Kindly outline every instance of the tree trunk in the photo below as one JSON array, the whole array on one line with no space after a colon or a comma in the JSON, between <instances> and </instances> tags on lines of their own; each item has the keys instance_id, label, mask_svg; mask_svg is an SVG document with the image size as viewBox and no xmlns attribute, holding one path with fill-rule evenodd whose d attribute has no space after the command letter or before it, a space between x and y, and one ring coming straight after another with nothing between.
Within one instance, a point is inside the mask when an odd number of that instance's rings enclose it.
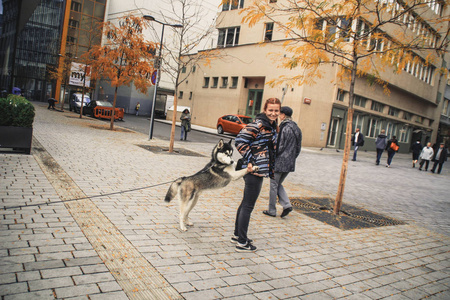
<instances>
[{"instance_id":1,"label":"tree trunk","mask_svg":"<svg viewBox=\"0 0 450 300\"><path fill-rule=\"evenodd\" d=\"M172 153L174 148L175 131L177 114L177 91L176 89L174 97L174 101L173 106L174 106L172 120L171 132L170 139L169 149L169 153Z\"/></svg>"},{"instance_id":2,"label":"tree trunk","mask_svg":"<svg viewBox=\"0 0 450 300\"><path fill-rule=\"evenodd\" d=\"M348 163L351 147L352 125L354 110L353 108L354 88L356 80L356 73L358 61L354 59L351 72L351 78L349 90L349 103L347 119L346 132L343 161L342 163L341 172L338 188L337 194L335 199L335 203L334 207L333 214L339 215L343 199L348 168Z\"/></svg>"},{"instance_id":3,"label":"tree trunk","mask_svg":"<svg viewBox=\"0 0 450 300\"><path fill-rule=\"evenodd\" d=\"M110 130L114 130L115 111L116 106L116 102L117 96L118 88L116 85L115 90L113 104L113 106L111 116L110 126Z\"/></svg>"}]
</instances>

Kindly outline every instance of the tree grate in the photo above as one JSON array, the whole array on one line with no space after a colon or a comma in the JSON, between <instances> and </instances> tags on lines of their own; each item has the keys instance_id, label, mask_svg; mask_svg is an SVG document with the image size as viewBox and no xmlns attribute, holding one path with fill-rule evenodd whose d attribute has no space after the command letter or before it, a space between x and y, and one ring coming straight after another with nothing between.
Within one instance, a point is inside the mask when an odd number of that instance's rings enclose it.
<instances>
[{"instance_id":1,"label":"tree grate","mask_svg":"<svg viewBox=\"0 0 450 300\"><path fill-rule=\"evenodd\" d=\"M344 203L341 208L341 212L338 216L333 214L334 199L328 198L317 198L291 198L291 203L295 210L315 219L343 230L347 230L368 228L386 226L404 225L406 223L368 210Z\"/></svg>"}]
</instances>

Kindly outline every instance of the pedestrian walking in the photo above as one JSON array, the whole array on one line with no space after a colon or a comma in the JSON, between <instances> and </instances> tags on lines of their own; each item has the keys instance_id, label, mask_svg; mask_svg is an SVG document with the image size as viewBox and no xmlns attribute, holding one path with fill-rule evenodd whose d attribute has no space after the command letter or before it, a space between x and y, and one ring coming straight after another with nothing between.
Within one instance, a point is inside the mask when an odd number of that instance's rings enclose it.
<instances>
[{"instance_id":1,"label":"pedestrian walking","mask_svg":"<svg viewBox=\"0 0 450 300\"><path fill-rule=\"evenodd\" d=\"M412 167L415 168L415 164L416 164L419 158L419 156L423 148L422 144L421 144L420 140L418 140L413 144L412 149Z\"/></svg>"},{"instance_id":2,"label":"pedestrian walking","mask_svg":"<svg viewBox=\"0 0 450 300\"><path fill-rule=\"evenodd\" d=\"M180 140L187 140L187 134L191 129L191 117L190 113L188 109L184 109L182 113L180 118L181 122L181 133Z\"/></svg>"},{"instance_id":3,"label":"pedestrian walking","mask_svg":"<svg viewBox=\"0 0 450 300\"><path fill-rule=\"evenodd\" d=\"M277 134L277 120L280 113L281 103L279 99L275 98L270 98L264 103L263 113L258 114L254 121L241 130L235 140L235 146L243 158L243 167L247 167L250 171L255 164L260 169L255 173L250 173L244 176L245 184L243 198L236 214L234 234L230 241L236 242L236 252L253 252L257 249L247 235L251 214L261 190L264 177L274 178L274 172L275 154Z\"/></svg>"},{"instance_id":4,"label":"pedestrian walking","mask_svg":"<svg viewBox=\"0 0 450 300\"><path fill-rule=\"evenodd\" d=\"M434 162L433 166L431 170L432 173L435 173L437 165L438 167L437 174L440 174L442 169L442 167L445 161L447 161L448 151L445 147L444 143L441 143L439 148L437 150L435 156L434 154L433 162Z\"/></svg>"},{"instance_id":5,"label":"pedestrian walking","mask_svg":"<svg viewBox=\"0 0 450 300\"><path fill-rule=\"evenodd\" d=\"M48 109L52 109L55 110L55 104L57 101L57 100L53 98L49 98L48 101Z\"/></svg>"},{"instance_id":6,"label":"pedestrian walking","mask_svg":"<svg viewBox=\"0 0 450 300\"><path fill-rule=\"evenodd\" d=\"M392 162L392 160L395 154L398 150L399 148L398 141L396 138L396 136L393 136L392 138L388 140L386 148L388 155L386 167L388 167L389 168Z\"/></svg>"},{"instance_id":7,"label":"pedestrian walking","mask_svg":"<svg viewBox=\"0 0 450 300\"><path fill-rule=\"evenodd\" d=\"M139 112L140 106L140 102L137 102L136 106L135 107L136 115L137 117Z\"/></svg>"},{"instance_id":8,"label":"pedestrian walking","mask_svg":"<svg viewBox=\"0 0 450 300\"><path fill-rule=\"evenodd\" d=\"M359 128L356 128L355 133L352 137L352 143L354 146L354 152L352 161L356 161L357 154L358 148L364 146L364 135L361 133Z\"/></svg>"},{"instance_id":9,"label":"pedestrian walking","mask_svg":"<svg viewBox=\"0 0 450 300\"><path fill-rule=\"evenodd\" d=\"M274 170L274 178L270 178L270 189L268 210L262 211L266 215L274 217L276 216L276 207L277 197L280 204L283 208L283 210L280 216L282 218L288 215L293 209L288 196L282 184L290 172L294 172L296 160L301 151L302 133L298 125L291 119L293 111L289 106L282 106L280 112L280 122L276 148L276 154Z\"/></svg>"},{"instance_id":10,"label":"pedestrian walking","mask_svg":"<svg viewBox=\"0 0 450 300\"><path fill-rule=\"evenodd\" d=\"M375 141L376 149L377 152L376 165L379 165L382 154L386 148L387 144L387 136L385 135L385 131L386 130L382 129L380 134L377 137Z\"/></svg>"},{"instance_id":11,"label":"pedestrian walking","mask_svg":"<svg viewBox=\"0 0 450 300\"><path fill-rule=\"evenodd\" d=\"M428 142L426 147L423 148L421 152L420 157L421 160L419 166L419 171L421 171L424 164L425 164L425 171L427 171L431 160L433 158L434 152L433 147L432 149L431 144L432 143Z\"/></svg>"}]
</instances>

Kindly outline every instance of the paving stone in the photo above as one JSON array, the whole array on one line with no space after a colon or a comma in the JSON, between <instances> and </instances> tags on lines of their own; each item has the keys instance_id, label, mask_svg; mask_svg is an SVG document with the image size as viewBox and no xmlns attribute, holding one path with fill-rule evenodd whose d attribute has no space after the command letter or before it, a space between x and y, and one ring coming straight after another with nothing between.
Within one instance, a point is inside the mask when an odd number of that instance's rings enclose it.
<instances>
[{"instance_id":1,"label":"paving stone","mask_svg":"<svg viewBox=\"0 0 450 300\"><path fill-rule=\"evenodd\" d=\"M95 284L82 284L84 285L70 286L72 287L57 288L55 289L55 293L58 298L61 298L65 299L71 297L81 296L85 295L94 294L100 292L99 287Z\"/></svg>"}]
</instances>

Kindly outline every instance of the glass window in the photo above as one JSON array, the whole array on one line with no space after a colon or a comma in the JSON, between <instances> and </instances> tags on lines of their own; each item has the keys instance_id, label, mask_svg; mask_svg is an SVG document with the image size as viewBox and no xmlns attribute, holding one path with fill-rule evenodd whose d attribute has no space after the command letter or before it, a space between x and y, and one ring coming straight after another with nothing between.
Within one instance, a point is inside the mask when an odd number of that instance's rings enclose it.
<instances>
[{"instance_id":1,"label":"glass window","mask_svg":"<svg viewBox=\"0 0 450 300\"><path fill-rule=\"evenodd\" d=\"M205 88L209 87L210 77L204 77L204 83L203 87Z\"/></svg>"},{"instance_id":2,"label":"glass window","mask_svg":"<svg viewBox=\"0 0 450 300\"><path fill-rule=\"evenodd\" d=\"M222 77L222 83L221 87L223 88L226 88L228 85L228 77Z\"/></svg>"},{"instance_id":3,"label":"glass window","mask_svg":"<svg viewBox=\"0 0 450 300\"><path fill-rule=\"evenodd\" d=\"M229 28L219 29L218 43L217 46L218 48L225 47L231 47L237 45L238 45L239 41L240 27L231 27Z\"/></svg>"},{"instance_id":4,"label":"glass window","mask_svg":"<svg viewBox=\"0 0 450 300\"><path fill-rule=\"evenodd\" d=\"M412 119L412 114L408 112L403 112L403 118L404 120L408 120L408 121Z\"/></svg>"},{"instance_id":5,"label":"glass window","mask_svg":"<svg viewBox=\"0 0 450 300\"><path fill-rule=\"evenodd\" d=\"M371 110L373 110L379 112L383 112L384 106L384 105L376 101L373 101L372 99Z\"/></svg>"},{"instance_id":6,"label":"glass window","mask_svg":"<svg viewBox=\"0 0 450 300\"><path fill-rule=\"evenodd\" d=\"M218 77L213 77L213 82L211 87L213 88L217 88L218 84Z\"/></svg>"},{"instance_id":7,"label":"glass window","mask_svg":"<svg viewBox=\"0 0 450 300\"><path fill-rule=\"evenodd\" d=\"M232 77L232 83L231 88L237 88L238 82L238 77Z\"/></svg>"},{"instance_id":8,"label":"glass window","mask_svg":"<svg viewBox=\"0 0 450 300\"><path fill-rule=\"evenodd\" d=\"M244 5L244 0L224 0L222 4L222 11L226 11L240 9L238 8L242 9Z\"/></svg>"},{"instance_id":9,"label":"glass window","mask_svg":"<svg viewBox=\"0 0 450 300\"><path fill-rule=\"evenodd\" d=\"M393 107L390 106L389 108L388 115L398 117L399 113L399 109L397 109Z\"/></svg>"},{"instance_id":10,"label":"glass window","mask_svg":"<svg viewBox=\"0 0 450 300\"><path fill-rule=\"evenodd\" d=\"M186 66L183 66L181 71L182 73L186 73Z\"/></svg>"},{"instance_id":11,"label":"glass window","mask_svg":"<svg viewBox=\"0 0 450 300\"><path fill-rule=\"evenodd\" d=\"M87 15L93 16L94 14L94 2L91 0L84 0L83 6L82 9L83 13Z\"/></svg>"},{"instance_id":12,"label":"glass window","mask_svg":"<svg viewBox=\"0 0 450 300\"><path fill-rule=\"evenodd\" d=\"M375 138L380 134L381 128L381 122L376 118L370 118L369 120L367 136L370 137Z\"/></svg>"},{"instance_id":13,"label":"glass window","mask_svg":"<svg viewBox=\"0 0 450 300\"><path fill-rule=\"evenodd\" d=\"M81 12L82 5L80 5L82 4L78 2L74 0L73 0L71 4L71 10L74 11Z\"/></svg>"},{"instance_id":14,"label":"glass window","mask_svg":"<svg viewBox=\"0 0 450 300\"><path fill-rule=\"evenodd\" d=\"M410 141L409 140L411 135L411 127L407 126L408 125L403 125L400 130L400 132L399 141L402 142L406 143Z\"/></svg>"},{"instance_id":15,"label":"glass window","mask_svg":"<svg viewBox=\"0 0 450 300\"><path fill-rule=\"evenodd\" d=\"M336 100L339 101L343 102L344 100L344 99L346 92L340 89L338 91Z\"/></svg>"},{"instance_id":16,"label":"glass window","mask_svg":"<svg viewBox=\"0 0 450 300\"><path fill-rule=\"evenodd\" d=\"M179 97L177 98L182 99L183 97L183 91L179 91Z\"/></svg>"},{"instance_id":17,"label":"glass window","mask_svg":"<svg viewBox=\"0 0 450 300\"><path fill-rule=\"evenodd\" d=\"M362 97L357 95L355 96L354 105L359 106L364 108L366 104L366 100L368 100L364 97Z\"/></svg>"},{"instance_id":18,"label":"glass window","mask_svg":"<svg viewBox=\"0 0 450 300\"><path fill-rule=\"evenodd\" d=\"M364 116L357 113L356 112L353 118L352 127L354 132L357 129L355 128L359 128L362 133L364 130L364 121L365 117Z\"/></svg>"},{"instance_id":19,"label":"glass window","mask_svg":"<svg viewBox=\"0 0 450 300\"><path fill-rule=\"evenodd\" d=\"M189 96L189 100L191 100L193 95L193 92L190 92Z\"/></svg>"},{"instance_id":20,"label":"glass window","mask_svg":"<svg viewBox=\"0 0 450 300\"><path fill-rule=\"evenodd\" d=\"M273 33L274 24L273 22L271 23L266 23L265 26L265 36L264 40L265 42L272 41L272 37Z\"/></svg>"},{"instance_id":21,"label":"glass window","mask_svg":"<svg viewBox=\"0 0 450 300\"><path fill-rule=\"evenodd\" d=\"M95 5L94 17L103 19L105 10L105 5L97 3Z\"/></svg>"}]
</instances>

